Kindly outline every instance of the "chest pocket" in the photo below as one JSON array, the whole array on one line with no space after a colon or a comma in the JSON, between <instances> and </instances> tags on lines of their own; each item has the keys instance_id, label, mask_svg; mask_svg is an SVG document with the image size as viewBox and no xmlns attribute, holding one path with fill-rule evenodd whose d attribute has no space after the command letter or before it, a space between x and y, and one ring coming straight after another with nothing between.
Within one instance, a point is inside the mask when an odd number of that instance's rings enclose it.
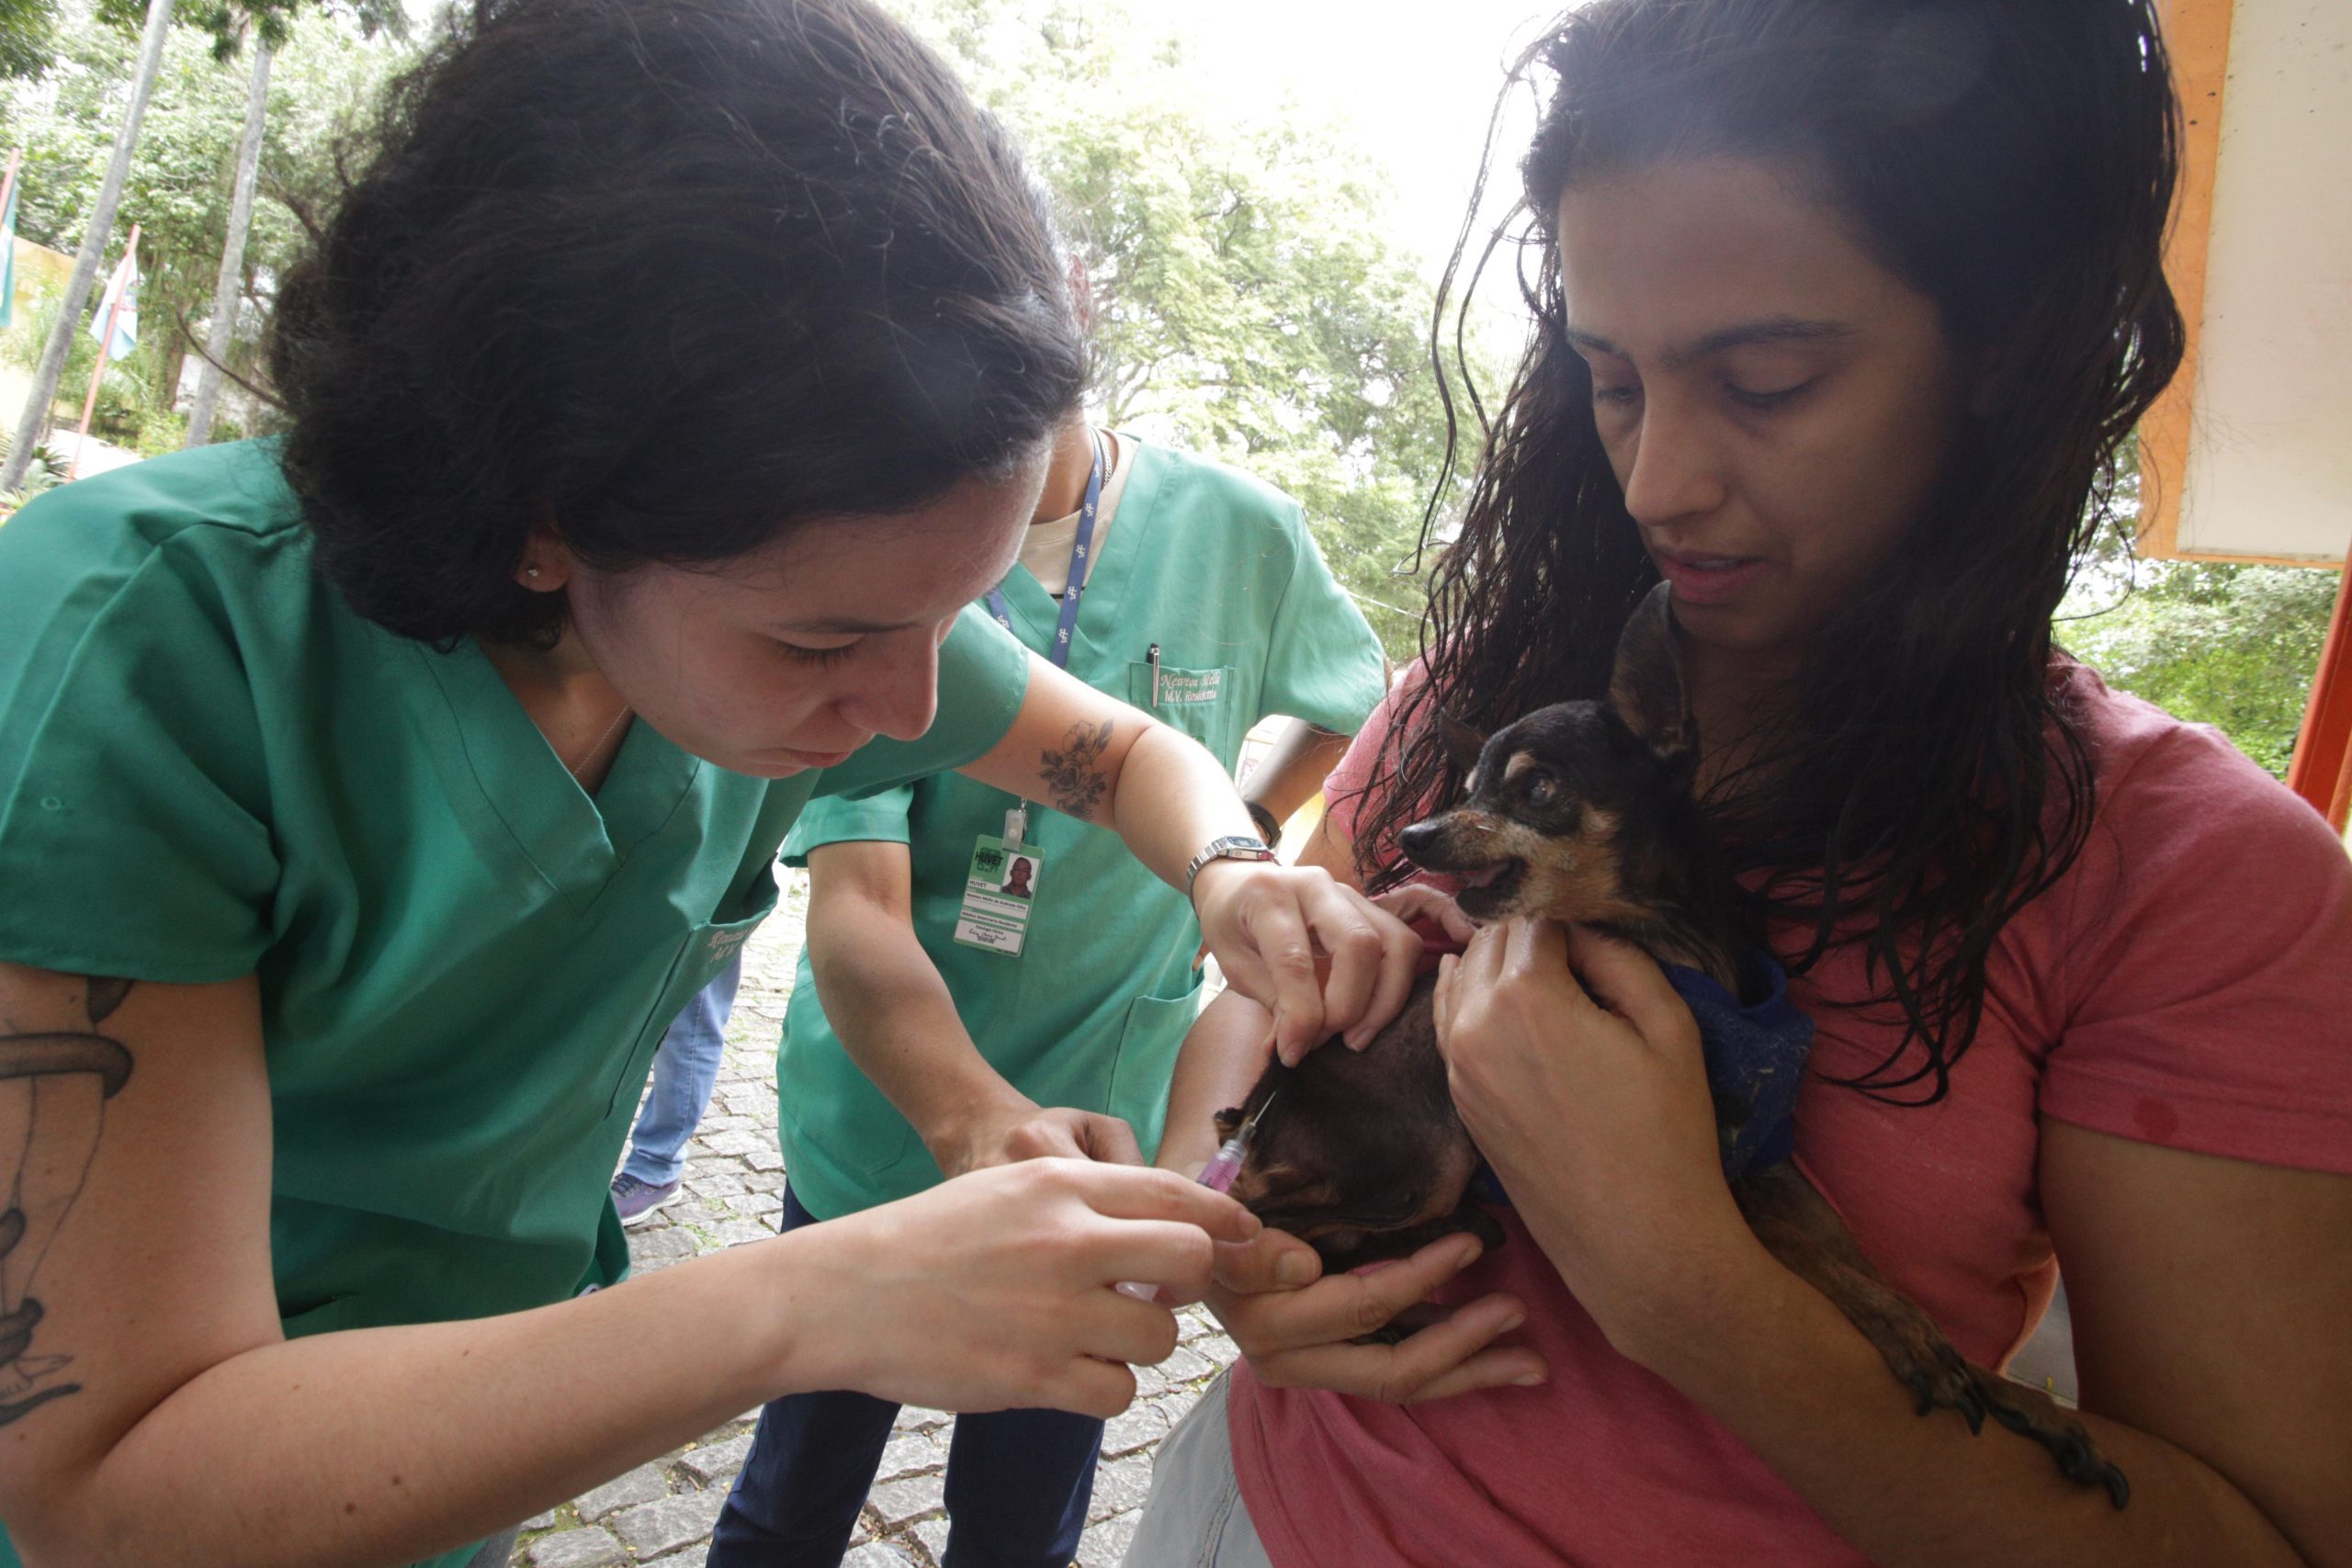
<instances>
[{"instance_id":1,"label":"chest pocket","mask_svg":"<svg viewBox=\"0 0 2352 1568\"><path fill-rule=\"evenodd\" d=\"M628 1090L628 1113L634 1117L636 1093L641 1087L652 1055L680 1010L737 956L760 923L773 911L779 893L776 881L772 874L756 882L736 908L719 911L720 918L693 929L681 947L656 999L639 1024L637 1041L614 1085L606 1116L623 1109L624 1089Z\"/></svg>"},{"instance_id":2,"label":"chest pocket","mask_svg":"<svg viewBox=\"0 0 2352 1568\"><path fill-rule=\"evenodd\" d=\"M1202 742L1230 769L1238 754L1240 734L1237 668L1232 666L1186 668L1163 662L1156 667L1146 661L1132 661L1129 666L1127 700L1135 706Z\"/></svg>"}]
</instances>

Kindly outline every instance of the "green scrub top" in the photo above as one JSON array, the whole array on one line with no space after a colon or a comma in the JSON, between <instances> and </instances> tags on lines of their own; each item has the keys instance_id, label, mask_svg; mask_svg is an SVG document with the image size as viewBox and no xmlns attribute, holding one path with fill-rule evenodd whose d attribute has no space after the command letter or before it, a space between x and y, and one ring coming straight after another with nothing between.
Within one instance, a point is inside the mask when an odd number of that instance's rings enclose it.
<instances>
[{"instance_id":1,"label":"green scrub top","mask_svg":"<svg viewBox=\"0 0 2352 1568\"><path fill-rule=\"evenodd\" d=\"M772 859L810 795L870 792L972 761L1005 734L1024 694L1029 655L982 615L967 613L942 650L939 720L919 742L870 744L842 768L771 782L723 771L633 724L599 794L583 794L476 643L442 652L362 620L322 578L270 443L241 443L168 457L60 489L0 529L0 961L56 970L199 985L258 975L273 1118L272 1250L277 1295L287 1335L486 1315L543 1304L622 1277L628 1256L607 1191L654 1051L671 1019L741 945L775 898Z\"/></svg>"},{"instance_id":2,"label":"green scrub top","mask_svg":"<svg viewBox=\"0 0 2352 1568\"><path fill-rule=\"evenodd\" d=\"M950 774L861 800L818 803L797 824L785 851L793 864L821 843L858 840L908 842L911 852L913 926L978 1046L995 1069L1036 1102L1108 1113L1128 1121L1148 1158L1159 1144L1175 1055L1199 1005L1198 931L1188 899L1145 870L1114 833L1033 803L1024 846L1041 858L1023 953L1014 958L952 940L978 836L1001 834L1012 795ZM1296 503L1244 474L1141 444L1082 599L1069 671L1200 739L1230 771L1249 728L1267 715L1285 715L1346 733L1357 729L1385 691L1382 649L1316 551ZM784 1027L779 1060L780 1126L793 1193L817 1217L830 1218L911 1194L941 1180L941 1172L911 1126L852 1061L829 1024L804 951ZM1026 570L1014 570L1002 587L1014 633L1034 650L1049 649L1060 606ZM1157 643L1160 657L1157 704L1148 651Z\"/></svg>"}]
</instances>

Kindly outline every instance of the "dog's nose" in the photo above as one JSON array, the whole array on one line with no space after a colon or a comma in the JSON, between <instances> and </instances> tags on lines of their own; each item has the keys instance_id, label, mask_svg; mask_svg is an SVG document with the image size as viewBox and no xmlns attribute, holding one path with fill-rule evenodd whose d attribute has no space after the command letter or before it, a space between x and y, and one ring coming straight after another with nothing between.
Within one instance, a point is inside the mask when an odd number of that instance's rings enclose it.
<instances>
[{"instance_id":1,"label":"dog's nose","mask_svg":"<svg viewBox=\"0 0 2352 1568\"><path fill-rule=\"evenodd\" d=\"M1407 827L1399 832L1397 843L1407 856L1418 862L1436 848L1441 836L1441 829L1434 821L1424 821Z\"/></svg>"}]
</instances>

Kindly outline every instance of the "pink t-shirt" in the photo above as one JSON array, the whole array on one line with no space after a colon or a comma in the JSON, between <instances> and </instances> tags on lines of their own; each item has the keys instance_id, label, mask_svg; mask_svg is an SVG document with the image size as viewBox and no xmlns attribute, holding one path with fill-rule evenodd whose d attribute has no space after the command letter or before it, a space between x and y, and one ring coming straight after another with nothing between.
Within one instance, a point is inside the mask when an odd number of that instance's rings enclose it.
<instances>
[{"instance_id":1,"label":"pink t-shirt","mask_svg":"<svg viewBox=\"0 0 2352 1568\"><path fill-rule=\"evenodd\" d=\"M2051 1301L2057 1269L2036 1195L2037 1118L2042 1114L2122 1137L2238 1159L2352 1174L2352 863L2321 818L2207 728L2188 726L2070 667L2099 764L2098 813L2085 851L2059 885L2012 919L1998 939L1983 1025L1938 1105L1901 1109L1810 1077L1795 1109L1799 1165L1845 1216L1872 1260L1934 1315L1970 1359L1997 1368L2025 1342ZM1750 1450L1666 1382L1614 1353L1513 1214L1500 1213L1510 1242L1461 1277L1452 1299L1510 1290L1531 1306L1521 1337L1546 1358L1553 1376L1544 1388L1498 1390L1403 1408L1315 1391L1270 1390L1238 1368L1228 1406L1234 1460L1248 1509L1277 1568L1510 1568L1541 1564L1857 1564L1864 1562ZM1884 1057L1900 1024L1820 1002L1858 993L1859 954L1847 953L1792 985L1792 997L1815 1017L1817 1072L1853 1077ZM1394 694L1369 720L1329 784L1338 826L1351 832L1357 808L1346 799L1370 775L1397 700Z\"/></svg>"}]
</instances>

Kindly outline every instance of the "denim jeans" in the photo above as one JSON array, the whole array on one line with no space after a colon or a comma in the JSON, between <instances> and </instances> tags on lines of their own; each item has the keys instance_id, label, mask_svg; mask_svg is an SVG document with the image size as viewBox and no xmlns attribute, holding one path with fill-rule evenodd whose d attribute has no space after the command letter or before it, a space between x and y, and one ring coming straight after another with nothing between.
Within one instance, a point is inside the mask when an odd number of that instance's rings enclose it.
<instances>
[{"instance_id":1,"label":"denim jeans","mask_svg":"<svg viewBox=\"0 0 2352 1568\"><path fill-rule=\"evenodd\" d=\"M1156 1456L1151 1489L1122 1568L1271 1568L1269 1558L1240 1495L1231 1450L1227 1413L1230 1372L1219 1377L1162 1443Z\"/></svg>"},{"instance_id":2,"label":"denim jeans","mask_svg":"<svg viewBox=\"0 0 2352 1568\"><path fill-rule=\"evenodd\" d=\"M748 1458L715 1528L707 1568L837 1568L891 1435L899 1405L862 1393L843 1391L791 1395L764 1406ZM1055 1409L1020 1409L956 1417L944 1484L951 1530L944 1568L1066 1568L1075 1555L1086 1520L1103 1422ZM786 1189L783 1230L816 1222Z\"/></svg>"},{"instance_id":3,"label":"denim jeans","mask_svg":"<svg viewBox=\"0 0 2352 1568\"><path fill-rule=\"evenodd\" d=\"M723 1052L724 1032L741 979L741 953L684 1009L664 1034L654 1062L650 1091L633 1131L630 1150L622 1168L627 1174L658 1187L678 1180L684 1166L684 1149L701 1120L716 1083Z\"/></svg>"}]
</instances>

